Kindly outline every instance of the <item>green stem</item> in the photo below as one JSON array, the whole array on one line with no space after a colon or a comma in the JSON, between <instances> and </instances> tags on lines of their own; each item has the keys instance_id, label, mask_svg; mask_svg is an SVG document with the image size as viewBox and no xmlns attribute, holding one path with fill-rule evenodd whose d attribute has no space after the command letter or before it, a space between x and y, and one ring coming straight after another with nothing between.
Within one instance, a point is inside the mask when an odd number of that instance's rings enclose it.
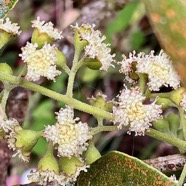
<instances>
[{"instance_id":1,"label":"green stem","mask_svg":"<svg viewBox=\"0 0 186 186\"><path fill-rule=\"evenodd\" d=\"M144 93L146 98L150 98L151 94L151 91L148 87L145 92L146 93Z\"/></svg>"},{"instance_id":2,"label":"green stem","mask_svg":"<svg viewBox=\"0 0 186 186\"><path fill-rule=\"evenodd\" d=\"M186 120L185 116L184 111L181 107L177 107L179 111L180 117L180 124L183 130L184 139L186 140Z\"/></svg>"},{"instance_id":3,"label":"green stem","mask_svg":"<svg viewBox=\"0 0 186 186\"><path fill-rule=\"evenodd\" d=\"M69 77L67 89L67 91L66 95L70 97L73 97L73 88L75 76L80 67L82 67L84 64L84 58L85 60L84 56L79 62L74 65L73 66L70 72Z\"/></svg>"},{"instance_id":4,"label":"green stem","mask_svg":"<svg viewBox=\"0 0 186 186\"><path fill-rule=\"evenodd\" d=\"M72 63L72 67L70 71L68 82L66 95L70 97L73 97L73 88L75 76L78 69L77 66L78 62L81 52L82 51L77 48L75 48L75 53L74 58Z\"/></svg>"},{"instance_id":5,"label":"green stem","mask_svg":"<svg viewBox=\"0 0 186 186\"><path fill-rule=\"evenodd\" d=\"M17 84L17 86L20 86L26 88L35 92L38 92L42 94L55 100L60 101L78 110L94 115L102 117L109 120L113 120L114 119L113 115L108 112L84 103L68 96L60 94L54 91L50 90L46 88L36 84L32 82L27 81L22 78L18 78L14 76L10 75L5 76L7 75L4 73L0 72L0 80L3 80L13 84Z\"/></svg>"},{"instance_id":6,"label":"green stem","mask_svg":"<svg viewBox=\"0 0 186 186\"><path fill-rule=\"evenodd\" d=\"M186 141L184 141L169 135L164 133L162 133L154 129L150 129L145 132L145 133L150 136L159 140L162 141L166 142L175 146L182 152L186 152Z\"/></svg>"},{"instance_id":7,"label":"green stem","mask_svg":"<svg viewBox=\"0 0 186 186\"><path fill-rule=\"evenodd\" d=\"M140 77L139 82L140 91L143 95L144 94L146 86L147 79L147 75L145 74L140 74L139 77Z\"/></svg>"},{"instance_id":8,"label":"green stem","mask_svg":"<svg viewBox=\"0 0 186 186\"><path fill-rule=\"evenodd\" d=\"M65 72L69 75L70 74L70 70L68 66L65 64L64 63L63 67L62 67Z\"/></svg>"},{"instance_id":9,"label":"green stem","mask_svg":"<svg viewBox=\"0 0 186 186\"><path fill-rule=\"evenodd\" d=\"M49 141L46 152L44 156L50 156L48 157L53 156L53 150L54 148L52 143L50 142Z\"/></svg>"},{"instance_id":10,"label":"green stem","mask_svg":"<svg viewBox=\"0 0 186 186\"><path fill-rule=\"evenodd\" d=\"M29 82L25 80L23 80L20 84L21 87L27 88L36 92L38 92L42 94L55 100L60 101L74 108L79 110L93 115L97 115L107 119L112 120L113 118L113 116L108 112L104 111L100 109L89 105L77 100L65 95L60 94L46 88L35 84L31 82Z\"/></svg>"},{"instance_id":11,"label":"green stem","mask_svg":"<svg viewBox=\"0 0 186 186\"><path fill-rule=\"evenodd\" d=\"M97 126L99 127L92 128L91 131L91 135L94 135L101 132L106 131L114 131L118 130L117 126Z\"/></svg>"},{"instance_id":12,"label":"green stem","mask_svg":"<svg viewBox=\"0 0 186 186\"><path fill-rule=\"evenodd\" d=\"M0 80L2 81L6 81L12 84L19 85L19 83L21 80L22 79L17 77L6 73L0 72Z\"/></svg>"},{"instance_id":13,"label":"green stem","mask_svg":"<svg viewBox=\"0 0 186 186\"><path fill-rule=\"evenodd\" d=\"M18 76L18 78L22 78L21 77L26 75L27 69L27 65L26 67L25 63L21 71Z\"/></svg>"},{"instance_id":14,"label":"green stem","mask_svg":"<svg viewBox=\"0 0 186 186\"><path fill-rule=\"evenodd\" d=\"M77 74L72 70L74 69L71 69L68 80L67 90L66 95L70 97L73 97L73 88L75 76Z\"/></svg>"},{"instance_id":15,"label":"green stem","mask_svg":"<svg viewBox=\"0 0 186 186\"><path fill-rule=\"evenodd\" d=\"M103 126L103 118L101 117L96 117L96 118L98 122L98 126Z\"/></svg>"},{"instance_id":16,"label":"green stem","mask_svg":"<svg viewBox=\"0 0 186 186\"><path fill-rule=\"evenodd\" d=\"M6 106L10 91L5 89L3 91L3 95L1 101L1 105L4 112L4 119L7 119L6 110Z\"/></svg>"},{"instance_id":17,"label":"green stem","mask_svg":"<svg viewBox=\"0 0 186 186\"><path fill-rule=\"evenodd\" d=\"M186 164L185 164L180 177L179 180L179 181L178 185L181 186L185 183L184 182L186 175Z\"/></svg>"},{"instance_id":18,"label":"green stem","mask_svg":"<svg viewBox=\"0 0 186 186\"><path fill-rule=\"evenodd\" d=\"M170 98L170 92L166 93L151 93L150 96L152 98L157 98L155 97L164 98Z\"/></svg>"},{"instance_id":19,"label":"green stem","mask_svg":"<svg viewBox=\"0 0 186 186\"><path fill-rule=\"evenodd\" d=\"M6 110L7 101L9 96L10 91L14 88L15 88L15 85L10 83L6 81L4 81L3 84L4 84L4 88L2 92L2 94L1 105L4 112L4 119L7 119Z\"/></svg>"}]
</instances>

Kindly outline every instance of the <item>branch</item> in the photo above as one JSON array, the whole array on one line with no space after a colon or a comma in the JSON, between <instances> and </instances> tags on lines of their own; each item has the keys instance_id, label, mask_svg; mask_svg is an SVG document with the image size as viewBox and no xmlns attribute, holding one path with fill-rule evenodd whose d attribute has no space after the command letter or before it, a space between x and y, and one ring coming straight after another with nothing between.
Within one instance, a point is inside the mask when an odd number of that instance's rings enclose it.
<instances>
[{"instance_id":1,"label":"branch","mask_svg":"<svg viewBox=\"0 0 186 186\"><path fill-rule=\"evenodd\" d=\"M186 162L186 156L184 155L178 154L174 154L176 155L171 155L163 157L153 158L155 159L144 160L144 162L157 169L162 172L168 172L182 170Z\"/></svg>"}]
</instances>

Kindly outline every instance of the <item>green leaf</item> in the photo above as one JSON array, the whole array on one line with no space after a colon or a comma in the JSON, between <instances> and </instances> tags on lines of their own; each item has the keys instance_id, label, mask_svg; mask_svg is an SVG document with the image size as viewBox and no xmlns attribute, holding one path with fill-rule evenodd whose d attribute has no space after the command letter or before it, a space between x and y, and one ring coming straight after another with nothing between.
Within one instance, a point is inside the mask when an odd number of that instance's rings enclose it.
<instances>
[{"instance_id":1,"label":"green leaf","mask_svg":"<svg viewBox=\"0 0 186 186\"><path fill-rule=\"evenodd\" d=\"M45 154L47 149L47 145L48 145L45 139L44 138L40 138L37 143L32 150L33 153L40 155L44 155Z\"/></svg>"},{"instance_id":2,"label":"green leaf","mask_svg":"<svg viewBox=\"0 0 186 186\"><path fill-rule=\"evenodd\" d=\"M83 82L88 83L95 81L96 79L100 77L100 72L98 71L92 70L88 68L85 68L81 70L80 77Z\"/></svg>"},{"instance_id":3,"label":"green leaf","mask_svg":"<svg viewBox=\"0 0 186 186\"><path fill-rule=\"evenodd\" d=\"M171 57L177 70L183 81L184 85L186 85L186 52L186 1L182 0L144 0L146 7L148 15L156 35L161 43L161 44L165 49L166 51Z\"/></svg>"},{"instance_id":4,"label":"green leaf","mask_svg":"<svg viewBox=\"0 0 186 186\"><path fill-rule=\"evenodd\" d=\"M4 16L15 6L18 1L19 0L1 0L0 5L0 18L6 17Z\"/></svg>"},{"instance_id":5,"label":"green leaf","mask_svg":"<svg viewBox=\"0 0 186 186\"><path fill-rule=\"evenodd\" d=\"M38 131L44 129L45 126L50 125L55 123L55 117L53 111L53 104L52 100L47 100L42 102L41 102L39 106L36 108L34 110L32 114L33 116L33 120L31 124L33 124L29 128L35 131ZM34 145L33 152L39 155L44 155L44 154L46 151L47 147L47 143L45 139L44 138L40 138L35 146Z\"/></svg>"},{"instance_id":6,"label":"green leaf","mask_svg":"<svg viewBox=\"0 0 186 186\"><path fill-rule=\"evenodd\" d=\"M137 32L133 32L131 35L131 46L132 44L131 48L134 50L139 50L144 43L145 41L145 36L143 32L141 31L135 31Z\"/></svg>"},{"instance_id":7,"label":"green leaf","mask_svg":"<svg viewBox=\"0 0 186 186\"><path fill-rule=\"evenodd\" d=\"M112 35L116 33L120 32L124 30L128 27L131 20L139 4L139 1L135 1L133 2L128 4L120 11L118 13L113 21L108 24L106 32L107 40L108 41L110 42Z\"/></svg>"},{"instance_id":8,"label":"green leaf","mask_svg":"<svg viewBox=\"0 0 186 186\"><path fill-rule=\"evenodd\" d=\"M36 131L41 130L45 127L44 126L55 123L55 117L53 111L53 104L52 100L47 100L40 103L40 105L36 108L35 108L32 114L33 116L33 120L31 128L32 129Z\"/></svg>"},{"instance_id":9,"label":"green leaf","mask_svg":"<svg viewBox=\"0 0 186 186\"><path fill-rule=\"evenodd\" d=\"M56 77L56 82L52 83L49 88L53 90L54 91L58 92L62 92L65 88L65 82L66 84L65 79L67 78L67 74L66 73L62 73L60 76Z\"/></svg>"},{"instance_id":10,"label":"green leaf","mask_svg":"<svg viewBox=\"0 0 186 186\"><path fill-rule=\"evenodd\" d=\"M146 164L140 160L138 159L123 153L115 151L113 151L104 156L92 164L86 173L84 172L79 176L77 185L80 186L84 185L95 186L177 186L177 184L169 179L169 178L154 168Z\"/></svg>"}]
</instances>

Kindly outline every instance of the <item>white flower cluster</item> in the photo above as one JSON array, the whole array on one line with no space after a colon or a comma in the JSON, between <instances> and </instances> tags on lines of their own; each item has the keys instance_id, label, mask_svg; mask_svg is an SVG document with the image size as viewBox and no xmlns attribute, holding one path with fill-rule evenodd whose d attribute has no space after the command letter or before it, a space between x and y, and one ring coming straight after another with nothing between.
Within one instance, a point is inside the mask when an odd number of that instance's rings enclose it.
<instances>
[{"instance_id":1,"label":"white flower cluster","mask_svg":"<svg viewBox=\"0 0 186 186\"><path fill-rule=\"evenodd\" d=\"M28 179L32 182L37 182L39 185L46 186L50 183L52 183L53 186L68 186L69 180L63 175L59 175L54 172L48 170L44 171L43 171L37 170L39 171L30 171L32 172L28 175Z\"/></svg>"},{"instance_id":2,"label":"white flower cluster","mask_svg":"<svg viewBox=\"0 0 186 186\"><path fill-rule=\"evenodd\" d=\"M55 62L57 61L57 49L54 45L46 44L40 49L37 49L38 45L36 43L34 44L27 42L26 46L24 47L22 47L22 54L19 55L26 64L27 62L27 72L26 79L30 81L35 81L39 80L40 76L43 76L50 80L56 81L55 80L55 76L57 76L62 73L60 72L62 71L58 71L56 68Z\"/></svg>"},{"instance_id":3,"label":"white flower cluster","mask_svg":"<svg viewBox=\"0 0 186 186\"><path fill-rule=\"evenodd\" d=\"M65 174L64 172L56 173L52 171L45 171L38 169L36 172L32 171L29 176L29 180L36 182L37 182L42 185L46 185L51 182L54 185L68 186L73 185L80 173L82 171L86 172L89 166L85 164L80 156L86 150L88 146L88 142L87 141L93 137L90 134L89 129L87 123L83 123L79 121L79 117L74 119L74 113L72 108L68 107L64 108L66 109L62 109L57 113L57 122L56 124L51 126L47 126L44 130L43 135L46 139L48 142L52 142L55 148L56 147L57 148L59 157L65 157L72 158L73 156L77 157L82 164L81 166L77 166L76 169L75 173L70 175Z\"/></svg>"},{"instance_id":4,"label":"white flower cluster","mask_svg":"<svg viewBox=\"0 0 186 186\"><path fill-rule=\"evenodd\" d=\"M135 71L137 74L142 73L148 74L148 81L149 79L148 85L151 90L155 91L159 91L160 87L163 86L168 86L172 87L176 90L180 85L180 79L173 67L172 62L167 54L166 54L161 50L159 54L160 55L154 55L154 51L151 51L150 54L146 55L146 54L142 52L137 55L136 55L135 51L129 54L129 59L125 56L123 56L123 60L120 62L121 66L120 72L125 74L126 76L126 80L128 80L131 84L134 80L129 77L130 73L133 71L132 67L132 63L135 62L136 64L136 71Z\"/></svg>"},{"instance_id":5,"label":"white flower cluster","mask_svg":"<svg viewBox=\"0 0 186 186\"><path fill-rule=\"evenodd\" d=\"M53 186L58 186L60 181L62 181L64 184L64 179L65 177L57 175L55 172L53 172L46 170L48 171L31 171L29 175L28 174L28 179L32 182L36 182L40 185L43 185L44 186L51 182L52 182Z\"/></svg>"},{"instance_id":6,"label":"white flower cluster","mask_svg":"<svg viewBox=\"0 0 186 186\"><path fill-rule=\"evenodd\" d=\"M6 31L6 32L11 34L14 35L18 35L22 32L18 30L20 29L20 28L17 23L11 23L10 19L8 18L4 19L0 19L0 30L2 30Z\"/></svg>"},{"instance_id":7,"label":"white flower cluster","mask_svg":"<svg viewBox=\"0 0 186 186\"><path fill-rule=\"evenodd\" d=\"M57 114L57 118L58 122L54 125L50 126L47 126L44 131L44 135L43 135L47 140L51 142L55 145L57 145L58 152L58 156L69 157L76 156L78 157L86 150L88 145L87 141L92 138L89 131L88 125L89 124L80 122L79 118L77 118L73 119L74 115L73 111L70 107L66 107L68 108L62 109ZM79 122L75 124L75 122L79 121Z\"/></svg>"},{"instance_id":8,"label":"white flower cluster","mask_svg":"<svg viewBox=\"0 0 186 186\"><path fill-rule=\"evenodd\" d=\"M85 40L89 43L85 46L85 55L90 58L95 59L96 59L101 62L102 66L101 66L100 70L104 70L107 71L110 66L114 67L115 66L111 63L116 61L112 58L115 57L115 54L110 55L111 49L107 46L110 46L110 44L106 44L102 42L107 38L98 30L94 30L95 25L92 26L88 24L83 24L79 27L78 25L74 26L71 26L77 30L83 40Z\"/></svg>"},{"instance_id":9,"label":"white flower cluster","mask_svg":"<svg viewBox=\"0 0 186 186\"><path fill-rule=\"evenodd\" d=\"M62 36L62 32L60 32L55 28L52 27L54 26L52 22L45 23L45 21L40 21L40 17L37 17L37 19L32 21L32 26L33 28L37 28L38 29L40 33L45 33L51 38L55 39L55 40L60 39L64 38Z\"/></svg>"},{"instance_id":10,"label":"white flower cluster","mask_svg":"<svg viewBox=\"0 0 186 186\"><path fill-rule=\"evenodd\" d=\"M154 102L150 104L145 104L142 102L146 99L145 98L140 92L138 87L135 87L130 90L126 88L122 90L120 95L119 96L118 106L114 106L113 109L113 114L115 118L114 120L114 124L118 124L118 128L120 129L124 126L129 127L129 135L132 131L135 132L135 135L144 135L145 130L149 128L150 125L151 127L151 122L160 119L161 117L162 110L160 105L156 105L155 102Z\"/></svg>"},{"instance_id":11,"label":"white flower cluster","mask_svg":"<svg viewBox=\"0 0 186 186\"><path fill-rule=\"evenodd\" d=\"M52 171L47 170L45 171L38 170L36 171L30 171L32 172L28 175L28 179L33 182L37 182L39 185L46 186L50 183L51 184L52 182L52 186L74 186L75 181L77 181L77 177L78 177L81 171L87 172L87 168L90 166L85 166L87 165L80 167L78 167L75 174L70 175L70 176L63 173L58 174Z\"/></svg>"}]
</instances>

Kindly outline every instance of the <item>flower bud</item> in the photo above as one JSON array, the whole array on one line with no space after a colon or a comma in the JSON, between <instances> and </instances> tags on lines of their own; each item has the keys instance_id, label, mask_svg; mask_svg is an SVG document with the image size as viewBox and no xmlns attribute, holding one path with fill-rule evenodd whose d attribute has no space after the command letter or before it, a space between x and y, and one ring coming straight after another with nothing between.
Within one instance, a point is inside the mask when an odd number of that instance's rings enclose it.
<instances>
[{"instance_id":1,"label":"flower bud","mask_svg":"<svg viewBox=\"0 0 186 186\"><path fill-rule=\"evenodd\" d=\"M13 157L17 155L19 156L19 158L26 162L30 161L29 160L29 156L33 147L34 147L37 142L37 141L41 135L41 132L39 132L28 130L23 130L21 126L19 125L18 121L14 118L10 119L3 122L1 124L2 129L5 131L6 135L5 137L8 138L8 147L14 151L15 153L13 156Z\"/></svg>"},{"instance_id":2,"label":"flower bud","mask_svg":"<svg viewBox=\"0 0 186 186\"><path fill-rule=\"evenodd\" d=\"M95 58L95 59L90 58L86 58L85 60L85 64L89 69L94 70L99 70L101 68L102 64L99 60Z\"/></svg>"},{"instance_id":3,"label":"flower bud","mask_svg":"<svg viewBox=\"0 0 186 186\"><path fill-rule=\"evenodd\" d=\"M52 145L49 144L49 146L46 153L41 159L38 164L38 170L43 172L48 171L56 173L54 174L59 174L59 165L56 159L53 154L53 150Z\"/></svg>"},{"instance_id":4,"label":"flower bud","mask_svg":"<svg viewBox=\"0 0 186 186\"><path fill-rule=\"evenodd\" d=\"M107 103L106 98L107 96L99 92L98 92L96 96L97 97L93 97L89 98L88 99L90 103L90 105L91 105L98 108L102 109L109 112L111 111L114 104L114 102L112 101L108 101Z\"/></svg>"},{"instance_id":5,"label":"flower bud","mask_svg":"<svg viewBox=\"0 0 186 186\"><path fill-rule=\"evenodd\" d=\"M185 140L184 136L183 129L179 129L177 132L177 137L182 140Z\"/></svg>"},{"instance_id":6,"label":"flower bud","mask_svg":"<svg viewBox=\"0 0 186 186\"><path fill-rule=\"evenodd\" d=\"M74 27L74 42L75 48L79 50L80 51L82 51L84 48L88 43L87 41L82 39L81 36L78 31L77 28ZM81 31L83 31L83 27L81 27Z\"/></svg>"},{"instance_id":7,"label":"flower bud","mask_svg":"<svg viewBox=\"0 0 186 186\"><path fill-rule=\"evenodd\" d=\"M171 132L172 133L176 136L177 136L177 132L180 125L180 120L178 115L174 113L170 113L166 118L168 120L169 124L169 128Z\"/></svg>"},{"instance_id":8,"label":"flower bud","mask_svg":"<svg viewBox=\"0 0 186 186\"><path fill-rule=\"evenodd\" d=\"M84 155L86 164L90 165L91 164L101 157L101 155L97 148L95 146L93 142L91 142L87 150Z\"/></svg>"},{"instance_id":9,"label":"flower bud","mask_svg":"<svg viewBox=\"0 0 186 186\"><path fill-rule=\"evenodd\" d=\"M52 22L45 23L45 21L41 21L39 16L37 19L32 21L32 26L34 29L32 36L32 43L35 44L36 44L40 47L38 48L42 48L46 43L49 44L55 40L63 38L62 37L62 32L59 32L56 28L52 27L54 26Z\"/></svg>"},{"instance_id":10,"label":"flower bud","mask_svg":"<svg viewBox=\"0 0 186 186\"><path fill-rule=\"evenodd\" d=\"M11 67L6 63L0 63L0 72L7 73L5 74L13 75L13 72Z\"/></svg>"},{"instance_id":11,"label":"flower bud","mask_svg":"<svg viewBox=\"0 0 186 186\"><path fill-rule=\"evenodd\" d=\"M11 38L12 36L13 35L5 31L1 31L0 29L0 49L5 45L6 45Z\"/></svg>"},{"instance_id":12,"label":"flower bud","mask_svg":"<svg viewBox=\"0 0 186 186\"><path fill-rule=\"evenodd\" d=\"M10 19L8 18L4 19L0 19L0 49L10 40L12 36L18 35L22 32L18 30L20 29L18 28L20 28L17 23L11 23Z\"/></svg>"},{"instance_id":13,"label":"flower bud","mask_svg":"<svg viewBox=\"0 0 186 186\"><path fill-rule=\"evenodd\" d=\"M170 99L164 98L158 98L156 102L156 104L161 105L162 105L162 109L165 110L170 107L175 107L176 106Z\"/></svg>"},{"instance_id":14,"label":"flower bud","mask_svg":"<svg viewBox=\"0 0 186 186\"><path fill-rule=\"evenodd\" d=\"M38 44L38 48L42 48L45 44L45 43L49 43L49 44L53 42L54 40L54 38L48 37L50 36L46 33L41 33L38 28L35 28L32 34L31 42L34 44L36 44L34 43Z\"/></svg>"},{"instance_id":15,"label":"flower bud","mask_svg":"<svg viewBox=\"0 0 186 186\"><path fill-rule=\"evenodd\" d=\"M170 94L169 98L175 103L176 103L178 106L181 101L183 97L184 91L185 93L185 88L183 87L178 88L177 90L173 90L173 91L168 94Z\"/></svg>"},{"instance_id":16,"label":"flower bud","mask_svg":"<svg viewBox=\"0 0 186 186\"><path fill-rule=\"evenodd\" d=\"M84 163L80 161L77 157L74 156L70 158L66 157L61 157L59 160L59 164L61 171L64 171L68 176L72 175L76 173L78 167L83 167L84 165Z\"/></svg>"},{"instance_id":17,"label":"flower bud","mask_svg":"<svg viewBox=\"0 0 186 186\"><path fill-rule=\"evenodd\" d=\"M38 132L30 130L24 130L20 127L16 127L15 130L16 134L15 139L16 137L15 147L19 149L21 149L22 155L26 157L28 157L30 154L32 149L36 144L41 135L40 132Z\"/></svg>"},{"instance_id":18,"label":"flower bud","mask_svg":"<svg viewBox=\"0 0 186 186\"><path fill-rule=\"evenodd\" d=\"M59 174L59 165L53 154L53 147L50 143L48 146L48 148L46 154L42 157L38 164L38 166L37 170L33 171L33 169L28 176L29 181L33 182L37 182L38 184L36 185L45 185L43 186L50 185L56 185L54 186L60 185L65 181L65 177L64 176Z\"/></svg>"},{"instance_id":19,"label":"flower bud","mask_svg":"<svg viewBox=\"0 0 186 186\"><path fill-rule=\"evenodd\" d=\"M57 50L57 61L55 63L56 65L62 68L63 68L63 67L66 63L66 57L65 56L61 51Z\"/></svg>"},{"instance_id":20,"label":"flower bud","mask_svg":"<svg viewBox=\"0 0 186 186\"><path fill-rule=\"evenodd\" d=\"M166 133L170 133L169 126L169 125L168 121L164 119L161 119L157 121L153 121L153 125L155 129L159 130L161 132Z\"/></svg>"}]
</instances>

